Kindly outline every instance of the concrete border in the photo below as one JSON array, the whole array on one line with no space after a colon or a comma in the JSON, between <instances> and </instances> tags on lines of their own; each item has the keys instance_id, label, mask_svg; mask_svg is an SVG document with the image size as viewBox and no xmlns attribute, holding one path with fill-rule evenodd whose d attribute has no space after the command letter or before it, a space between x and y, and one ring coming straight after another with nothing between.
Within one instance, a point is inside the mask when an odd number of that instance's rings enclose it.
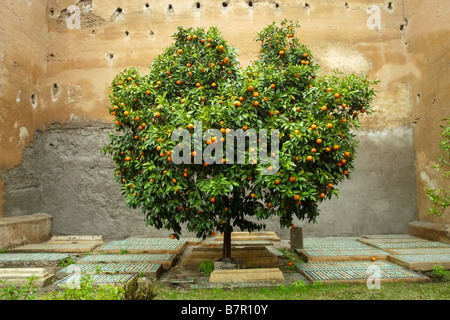
<instances>
[{"instance_id":1,"label":"concrete border","mask_svg":"<svg viewBox=\"0 0 450 320\"><path fill-rule=\"evenodd\" d=\"M53 218L49 215L44 213L39 213L37 214L13 217L8 217L0 218L0 249L7 249L18 246L29 244L34 244L41 243L50 239L51 235L52 221Z\"/></svg>"}]
</instances>

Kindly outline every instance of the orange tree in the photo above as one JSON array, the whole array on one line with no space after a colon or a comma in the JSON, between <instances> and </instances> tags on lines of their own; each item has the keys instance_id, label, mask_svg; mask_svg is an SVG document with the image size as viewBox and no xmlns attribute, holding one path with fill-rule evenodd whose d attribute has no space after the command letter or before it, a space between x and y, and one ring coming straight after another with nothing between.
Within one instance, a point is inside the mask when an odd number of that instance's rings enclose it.
<instances>
[{"instance_id":1,"label":"orange tree","mask_svg":"<svg viewBox=\"0 0 450 320\"><path fill-rule=\"evenodd\" d=\"M281 227L291 227L294 217L314 223L319 211L319 203L338 194L337 184L351 175L357 142L354 132L359 126L359 116L371 111L370 103L375 93L371 87L378 81L371 81L365 76L335 74L328 76L317 76L319 67L307 47L294 36L299 24L285 20L279 25L272 23L259 33L257 39L262 46L257 60L245 68L240 66L235 49L227 43L218 29L213 27L208 30L179 27L177 33L173 35L174 43L153 61L148 75L139 75L137 68L129 68L115 77L110 90L110 112L115 118L115 132L110 133L109 142L103 151L111 153L116 164L116 178L122 185L122 192L129 207L142 208L147 225L173 231L172 238L179 237L183 226L201 238L220 232L224 234L223 258L231 258L231 233L234 228L251 231L264 229L264 220L278 215ZM259 136L256 145L244 136L251 130L255 133L268 132L264 139ZM182 128L186 139L172 136ZM175 156L183 156L184 161L175 163ZM262 157L268 149L269 143L272 149L266 158ZM242 162L235 161L234 154L240 154ZM237 139L237 133L244 134L243 140Z\"/></svg>"}]
</instances>

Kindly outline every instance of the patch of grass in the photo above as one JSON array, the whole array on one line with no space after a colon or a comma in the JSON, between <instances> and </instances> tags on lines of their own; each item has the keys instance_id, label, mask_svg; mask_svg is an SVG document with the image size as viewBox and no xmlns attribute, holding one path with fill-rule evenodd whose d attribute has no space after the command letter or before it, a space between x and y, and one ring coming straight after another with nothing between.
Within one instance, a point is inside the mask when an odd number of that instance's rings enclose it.
<instances>
[{"instance_id":1,"label":"patch of grass","mask_svg":"<svg viewBox=\"0 0 450 320\"><path fill-rule=\"evenodd\" d=\"M311 284L313 285L296 282L289 286L250 288L243 288L239 289L233 288L178 290L180 289L161 289L157 298L163 300L446 300L450 299L450 291L448 282L434 283L390 283L382 284L379 290L369 290L365 284L335 284L331 285Z\"/></svg>"},{"instance_id":2,"label":"patch of grass","mask_svg":"<svg viewBox=\"0 0 450 320\"><path fill-rule=\"evenodd\" d=\"M201 262L198 268L199 271L203 273L207 276L209 276L215 268L213 262L209 260L205 260Z\"/></svg>"},{"instance_id":3,"label":"patch of grass","mask_svg":"<svg viewBox=\"0 0 450 320\"><path fill-rule=\"evenodd\" d=\"M68 258L61 260L58 265L59 267L64 268L72 264L76 264L76 262L72 257L68 257Z\"/></svg>"},{"instance_id":4,"label":"patch of grass","mask_svg":"<svg viewBox=\"0 0 450 320\"><path fill-rule=\"evenodd\" d=\"M445 270L442 266L436 265L433 268L432 272L432 276L440 280L444 281L449 279L450 277L450 272Z\"/></svg>"}]
</instances>

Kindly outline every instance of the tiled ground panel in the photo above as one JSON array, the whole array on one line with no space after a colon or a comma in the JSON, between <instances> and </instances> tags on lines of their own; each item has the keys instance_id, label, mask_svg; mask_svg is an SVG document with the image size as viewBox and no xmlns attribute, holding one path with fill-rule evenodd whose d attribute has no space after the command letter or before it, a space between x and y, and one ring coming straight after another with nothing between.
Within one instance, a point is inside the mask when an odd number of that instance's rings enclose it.
<instances>
[{"instance_id":1,"label":"tiled ground panel","mask_svg":"<svg viewBox=\"0 0 450 320\"><path fill-rule=\"evenodd\" d=\"M101 250L118 250L125 249L123 250L129 249L128 250L132 249L141 250L145 249L154 250L175 250L183 246L187 242L183 241L180 241L168 239L125 239L127 240L112 241L107 244L103 246Z\"/></svg>"},{"instance_id":2,"label":"tiled ground panel","mask_svg":"<svg viewBox=\"0 0 450 320\"><path fill-rule=\"evenodd\" d=\"M60 253L6 253L4 254L0 254L0 262L24 262L43 261L47 261L56 262L68 258L69 256L68 254Z\"/></svg>"},{"instance_id":3,"label":"tiled ground panel","mask_svg":"<svg viewBox=\"0 0 450 320\"><path fill-rule=\"evenodd\" d=\"M377 271L379 271L379 279L388 279L392 280L399 279L404 279L427 280L428 278L414 272L398 266L394 264L386 262L379 262L375 263L365 262L333 262L329 263L325 262L314 262L310 263L295 263L296 267L304 273L309 278L313 281L344 281L364 281L375 274L368 268L372 264L378 267Z\"/></svg>"},{"instance_id":4,"label":"tiled ground panel","mask_svg":"<svg viewBox=\"0 0 450 320\"><path fill-rule=\"evenodd\" d=\"M378 242L373 242L371 243L372 245L382 249L404 249L425 248L450 248L450 245L439 242L429 241L404 242L380 242L376 241Z\"/></svg>"},{"instance_id":5,"label":"tiled ground panel","mask_svg":"<svg viewBox=\"0 0 450 320\"><path fill-rule=\"evenodd\" d=\"M435 263L438 264L444 262L450 262L450 254L426 254L422 255L396 255L395 257L410 263L429 262Z\"/></svg>"},{"instance_id":6,"label":"tiled ground panel","mask_svg":"<svg viewBox=\"0 0 450 320\"><path fill-rule=\"evenodd\" d=\"M368 261L337 261L335 262L320 262L302 263L298 263L294 264L302 271L313 270L335 270L339 269L348 270L360 269L367 270L368 266L375 265L382 269L402 269L401 267L389 262L385 261L370 262Z\"/></svg>"},{"instance_id":7,"label":"tiled ground panel","mask_svg":"<svg viewBox=\"0 0 450 320\"><path fill-rule=\"evenodd\" d=\"M369 246L359 241L355 238L308 238L304 240L304 249L313 249L317 250L324 249L333 249L331 248L337 249L341 248L350 249L365 249Z\"/></svg>"},{"instance_id":8,"label":"tiled ground panel","mask_svg":"<svg viewBox=\"0 0 450 320\"><path fill-rule=\"evenodd\" d=\"M123 263L130 262L128 263L141 262L146 262L165 261L169 261L173 259L175 255L173 254L99 254L97 255L89 255L84 257L79 260L80 263Z\"/></svg>"},{"instance_id":9,"label":"tiled ground panel","mask_svg":"<svg viewBox=\"0 0 450 320\"><path fill-rule=\"evenodd\" d=\"M270 252L274 254L274 255L278 257L282 257L283 255L283 253L279 250L273 246L266 246L266 249Z\"/></svg>"},{"instance_id":10,"label":"tiled ground panel","mask_svg":"<svg viewBox=\"0 0 450 320\"><path fill-rule=\"evenodd\" d=\"M84 243L72 244L66 244L44 243L39 244L31 244L14 248L9 251L14 252L88 252L94 249L98 244L89 244Z\"/></svg>"},{"instance_id":11,"label":"tiled ground panel","mask_svg":"<svg viewBox=\"0 0 450 320\"><path fill-rule=\"evenodd\" d=\"M142 273L156 272L160 268L161 264L153 264L149 263L141 264L133 264L127 263L123 264L113 263L96 265L98 264L73 264L67 267L60 271L62 273L72 273L77 272L90 274L94 274L98 272L103 273L135 273L144 272Z\"/></svg>"},{"instance_id":12,"label":"tiled ground panel","mask_svg":"<svg viewBox=\"0 0 450 320\"><path fill-rule=\"evenodd\" d=\"M115 284L126 284L137 276L134 274L120 274L116 275L98 274L89 275L92 281L92 285ZM80 283L80 275L70 275L61 280L56 283L56 286L69 285L73 285L75 286Z\"/></svg>"},{"instance_id":13,"label":"tiled ground panel","mask_svg":"<svg viewBox=\"0 0 450 320\"><path fill-rule=\"evenodd\" d=\"M412 236L408 234L393 234L389 235L364 235L363 238L370 239L419 239L418 237Z\"/></svg>"},{"instance_id":14,"label":"tiled ground panel","mask_svg":"<svg viewBox=\"0 0 450 320\"><path fill-rule=\"evenodd\" d=\"M407 249L398 249L394 248L389 250L394 254L401 255L415 255L434 254L450 254L450 248L427 248Z\"/></svg>"},{"instance_id":15,"label":"tiled ground panel","mask_svg":"<svg viewBox=\"0 0 450 320\"><path fill-rule=\"evenodd\" d=\"M382 250L376 249L372 249L335 249L325 250L327 249L322 250L306 249L302 250L296 249L297 252L303 251L307 255L311 257L320 257L331 256L335 257L342 256L371 256L388 255L390 254Z\"/></svg>"}]
</instances>

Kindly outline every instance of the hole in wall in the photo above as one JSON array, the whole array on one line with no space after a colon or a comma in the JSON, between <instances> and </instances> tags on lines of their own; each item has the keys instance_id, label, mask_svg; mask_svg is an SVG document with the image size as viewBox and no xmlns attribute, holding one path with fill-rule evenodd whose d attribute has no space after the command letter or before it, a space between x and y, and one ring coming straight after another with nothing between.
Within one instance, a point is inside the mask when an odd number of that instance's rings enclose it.
<instances>
[{"instance_id":1,"label":"hole in wall","mask_svg":"<svg viewBox=\"0 0 450 320\"><path fill-rule=\"evenodd\" d=\"M345 2L344 6L345 8L349 8L349 3L347 2Z\"/></svg>"},{"instance_id":2,"label":"hole in wall","mask_svg":"<svg viewBox=\"0 0 450 320\"><path fill-rule=\"evenodd\" d=\"M201 6L200 2L196 2L195 5L196 8L199 9L201 8Z\"/></svg>"},{"instance_id":3,"label":"hole in wall","mask_svg":"<svg viewBox=\"0 0 450 320\"><path fill-rule=\"evenodd\" d=\"M119 7L117 7L117 10L116 8L115 13L118 13L119 14L123 12L123 9Z\"/></svg>"},{"instance_id":4,"label":"hole in wall","mask_svg":"<svg viewBox=\"0 0 450 320\"><path fill-rule=\"evenodd\" d=\"M114 54L112 53L108 53L107 56L108 59L111 60L114 58Z\"/></svg>"},{"instance_id":5,"label":"hole in wall","mask_svg":"<svg viewBox=\"0 0 450 320\"><path fill-rule=\"evenodd\" d=\"M92 30L91 32L92 34L96 34L95 30Z\"/></svg>"},{"instance_id":6,"label":"hole in wall","mask_svg":"<svg viewBox=\"0 0 450 320\"><path fill-rule=\"evenodd\" d=\"M153 38L154 36L155 38L155 34L153 30L150 30L149 35L149 36Z\"/></svg>"},{"instance_id":7,"label":"hole in wall","mask_svg":"<svg viewBox=\"0 0 450 320\"><path fill-rule=\"evenodd\" d=\"M392 10L393 8L393 3L392 2L388 2L388 6L387 6L389 10Z\"/></svg>"},{"instance_id":8,"label":"hole in wall","mask_svg":"<svg viewBox=\"0 0 450 320\"><path fill-rule=\"evenodd\" d=\"M61 88L59 83L54 83L51 88L51 95L53 100L56 101L58 99L61 92Z\"/></svg>"},{"instance_id":9,"label":"hole in wall","mask_svg":"<svg viewBox=\"0 0 450 320\"><path fill-rule=\"evenodd\" d=\"M275 3L275 7L278 8L280 7L279 3Z\"/></svg>"},{"instance_id":10,"label":"hole in wall","mask_svg":"<svg viewBox=\"0 0 450 320\"><path fill-rule=\"evenodd\" d=\"M50 14L50 16L54 16L55 12L53 8L50 8L49 12Z\"/></svg>"},{"instance_id":11,"label":"hole in wall","mask_svg":"<svg viewBox=\"0 0 450 320\"><path fill-rule=\"evenodd\" d=\"M148 8L146 9L150 8L150 4L148 3L146 3L145 6L145 8Z\"/></svg>"},{"instance_id":12,"label":"hole in wall","mask_svg":"<svg viewBox=\"0 0 450 320\"><path fill-rule=\"evenodd\" d=\"M253 1L248 1L247 3L249 7L253 7Z\"/></svg>"},{"instance_id":13,"label":"hole in wall","mask_svg":"<svg viewBox=\"0 0 450 320\"><path fill-rule=\"evenodd\" d=\"M223 8L228 7L229 3L224 1L223 3L222 1L222 7L225 7Z\"/></svg>"},{"instance_id":14,"label":"hole in wall","mask_svg":"<svg viewBox=\"0 0 450 320\"><path fill-rule=\"evenodd\" d=\"M306 7L304 8L310 8L310 4L306 2L305 2L304 6Z\"/></svg>"},{"instance_id":15,"label":"hole in wall","mask_svg":"<svg viewBox=\"0 0 450 320\"><path fill-rule=\"evenodd\" d=\"M172 10L173 9L173 5L171 4L168 5L168 10Z\"/></svg>"},{"instance_id":16,"label":"hole in wall","mask_svg":"<svg viewBox=\"0 0 450 320\"><path fill-rule=\"evenodd\" d=\"M37 106L37 97L35 93L33 93L30 97L31 104L33 109L35 109Z\"/></svg>"},{"instance_id":17,"label":"hole in wall","mask_svg":"<svg viewBox=\"0 0 450 320\"><path fill-rule=\"evenodd\" d=\"M129 31L125 31L125 37L128 37L129 35Z\"/></svg>"}]
</instances>

